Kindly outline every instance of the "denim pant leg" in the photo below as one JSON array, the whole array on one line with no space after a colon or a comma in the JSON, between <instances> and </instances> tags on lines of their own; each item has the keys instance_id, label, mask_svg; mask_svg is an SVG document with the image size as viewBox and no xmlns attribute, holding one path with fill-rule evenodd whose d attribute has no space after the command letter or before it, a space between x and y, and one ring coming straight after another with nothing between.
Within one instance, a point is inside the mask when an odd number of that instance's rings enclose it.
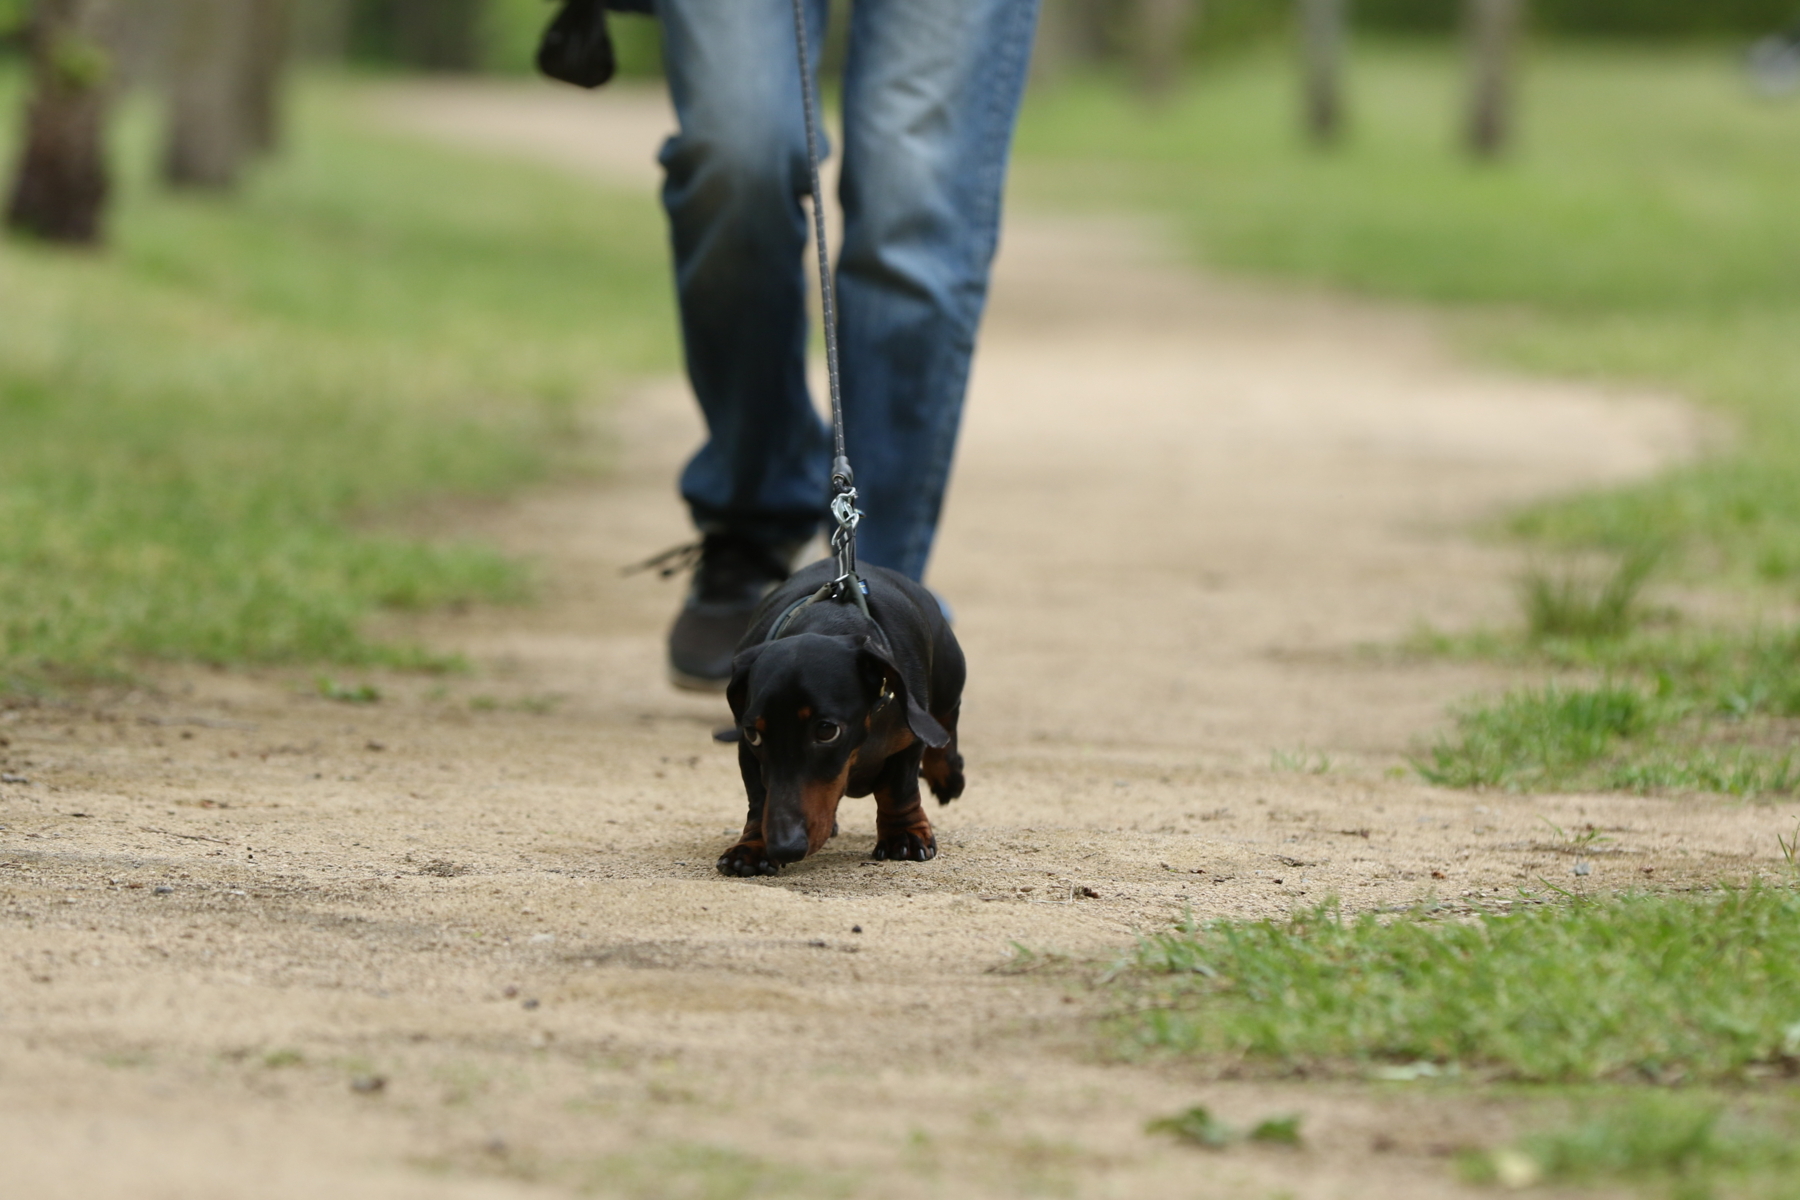
<instances>
[{"instance_id":1,"label":"denim pant leg","mask_svg":"<svg viewBox=\"0 0 1800 1200\"><path fill-rule=\"evenodd\" d=\"M708 440L681 474L680 490L701 530L743 532L768 542L804 540L818 530L828 491L829 436L809 401L805 377L807 323L803 266L808 230L801 203L808 181L791 0L658 0L669 85L680 127L661 152L687 370L708 427ZM814 47L822 40L825 0L810 0Z\"/></svg>"},{"instance_id":2,"label":"denim pant leg","mask_svg":"<svg viewBox=\"0 0 1800 1200\"><path fill-rule=\"evenodd\" d=\"M844 158L841 191L846 227L837 278L847 446L865 516L859 536L859 556L865 561L921 578L930 551L949 474L975 337L997 240L1007 157L1027 70L1038 0L855 0L845 81Z\"/></svg>"}]
</instances>

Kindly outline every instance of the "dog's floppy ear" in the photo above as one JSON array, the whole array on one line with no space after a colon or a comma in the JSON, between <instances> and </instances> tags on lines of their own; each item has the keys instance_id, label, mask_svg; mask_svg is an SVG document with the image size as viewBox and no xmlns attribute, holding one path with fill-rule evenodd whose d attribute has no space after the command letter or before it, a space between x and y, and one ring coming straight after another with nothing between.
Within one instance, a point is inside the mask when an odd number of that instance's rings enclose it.
<instances>
[{"instance_id":1,"label":"dog's floppy ear","mask_svg":"<svg viewBox=\"0 0 1800 1200\"><path fill-rule=\"evenodd\" d=\"M754 663L766 647L767 643L758 643L738 653L733 660L733 673L727 687L726 698L735 720L741 718L748 690L749 672Z\"/></svg>"},{"instance_id":2,"label":"dog's floppy ear","mask_svg":"<svg viewBox=\"0 0 1800 1200\"><path fill-rule=\"evenodd\" d=\"M859 647L865 665L877 678L884 676L888 679L905 707L908 726L919 740L929 747L940 748L948 743L949 735L937 720L923 707L918 698L922 689L914 687L885 646L869 638L864 638Z\"/></svg>"}]
</instances>

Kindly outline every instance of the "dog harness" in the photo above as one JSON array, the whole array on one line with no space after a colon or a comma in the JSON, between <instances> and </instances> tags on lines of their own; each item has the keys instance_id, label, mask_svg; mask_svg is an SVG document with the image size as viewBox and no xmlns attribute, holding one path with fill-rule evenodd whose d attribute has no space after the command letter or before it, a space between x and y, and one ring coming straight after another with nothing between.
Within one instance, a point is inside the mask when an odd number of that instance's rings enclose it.
<instances>
[{"instance_id":1,"label":"dog harness","mask_svg":"<svg viewBox=\"0 0 1800 1200\"><path fill-rule=\"evenodd\" d=\"M834 597L834 589L841 580L834 580L790 605L775 622L764 641L771 642L782 636L791 620L802 610L823 600ZM869 611L866 598L868 590L867 582L852 574L854 600L865 617L880 630Z\"/></svg>"}]
</instances>

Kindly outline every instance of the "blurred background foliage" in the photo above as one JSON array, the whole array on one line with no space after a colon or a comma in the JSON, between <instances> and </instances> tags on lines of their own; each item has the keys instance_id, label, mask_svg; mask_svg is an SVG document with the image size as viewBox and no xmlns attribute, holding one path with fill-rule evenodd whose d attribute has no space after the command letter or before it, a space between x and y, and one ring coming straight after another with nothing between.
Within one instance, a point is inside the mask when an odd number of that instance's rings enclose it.
<instances>
[{"instance_id":1,"label":"blurred background foliage","mask_svg":"<svg viewBox=\"0 0 1800 1200\"><path fill-rule=\"evenodd\" d=\"M307 58L377 67L449 72L529 73L538 36L554 10L549 0L310 0L292 6L296 48ZM1800 2L1778 0L1528 0L1527 27L1539 35L1637 39L1753 38L1800 23ZM1201 59L1289 36L1294 24L1295 0L1167 0L1168 7L1184 11L1178 38L1184 58ZM1130 58L1144 0L1043 0L1046 30L1057 45L1046 48L1051 58L1090 62ZM1354 30L1386 35L1443 35L1455 33L1466 20L1466 0L1347 0L1349 22ZM623 78L654 76L660 73L660 49L656 21L620 13L612 24ZM0 0L0 53L15 52L33 0Z\"/></svg>"},{"instance_id":2,"label":"blurred background foliage","mask_svg":"<svg viewBox=\"0 0 1800 1200\"><path fill-rule=\"evenodd\" d=\"M555 8L545 0L314 0L296 13L301 51L313 59L344 61L365 66L434 71L519 74L530 73L538 39ZM623 13L610 22L622 78L660 74L660 45L655 21Z\"/></svg>"},{"instance_id":3,"label":"blurred background foliage","mask_svg":"<svg viewBox=\"0 0 1800 1200\"><path fill-rule=\"evenodd\" d=\"M544 0L318 0L304 7L305 45L316 55L365 63L438 70L528 71L536 40L551 8ZM1790 0L1531 0L1528 7L1529 28L1543 35L1648 39L1755 37L1800 22L1800 5ZM1295 18L1293 0L1186 0L1191 13L1182 33L1185 53L1195 58L1287 36ZM1085 60L1128 56L1142 0L1043 0L1049 26L1066 30L1068 53ZM1354 29L1383 34L1444 34L1456 31L1464 19L1464 0L1349 0L1349 16ZM614 22L623 75L655 74L659 67L655 22L624 16ZM25 0L0 0L0 14L10 5L21 8Z\"/></svg>"},{"instance_id":4,"label":"blurred background foliage","mask_svg":"<svg viewBox=\"0 0 1800 1200\"><path fill-rule=\"evenodd\" d=\"M1584 36L1619 36L1643 38L1680 38L1762 34L1794 22L1800 11L1790 0L1532 0L1530 7L1532 26L1543 33ZM1392 32L1440 32L1456 28L1463 6L1456 0L1352 0L1357 23L1365 29ZM1264 0L1235 0L1239 4L1279 7Z\"/></svg>"},{"instance_id":5,"label":"blurred background foliage","mask_svg":"<svg viewBox=\"0 0 1800 1200\"><path fill-rule=\"evenodd\" d=\"M592 183L378 133L361 114L370 86L422 72L523 78L553 6L545 0L0 0L0 106L20 116L0 129L0 154L21 178L38 142L43 173L100 212L93 226L61 231L22 218L0 252L0 676L32 665L102 671L144 655L245 662L384 657L362 628L372 612L517 595L524 576L490 552L393 533L394 516L438 495L500 492L554 468L577 413L634 373L676 367L660 222L651 191L597 195ZM1328 154L1300 135L1295 13L1315 0L1046 0L1037 83L1019 137L1017 194L1035 204L1158 214L1210 265L1432 303L1453 313L1482 352L1548 372L1653 381L1719 407L1744 433L1731 449L1642 483L1531 509L1514 526L1549 545L1659 551L1659 569L1791 589L1800 575L1800 213L1793 103L1749 87L1741 49L1800 18L1800 0L1526 0L1531 42L1517 72L1519 138L1480 168L1457 149L1472 60L1458 29L1480 0L1347 0L1354 30L1339 48L1347 117ZM24 26L32 14L106 54L114 68L76 85ZM625 76L658 73L657 23L622 14L612 23ZM283 37L255 39L232 23L249 11L278 15ZM101 252L61 255L49 240L85 242Z\"/></svg>"}]
</instances>

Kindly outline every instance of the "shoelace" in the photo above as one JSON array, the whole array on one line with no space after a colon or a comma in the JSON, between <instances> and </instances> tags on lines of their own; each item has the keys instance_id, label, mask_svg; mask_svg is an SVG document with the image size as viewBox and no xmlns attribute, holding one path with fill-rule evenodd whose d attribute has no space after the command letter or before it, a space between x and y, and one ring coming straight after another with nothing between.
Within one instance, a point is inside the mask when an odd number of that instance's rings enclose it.
<instances>
[{"instance_id":1,"label":"shoelace","mask_svg":"<svg viewBox=\"0 0 1800 1200\"><path fill-rule=\"evenodd\" d=\"M625 566L619 571L623 577L654 570L662 578L666 579L682 572L697 568L702 559L705 543L704 539L693 542L677 545L638 563Z\"/></svg>"}]
</instances>

